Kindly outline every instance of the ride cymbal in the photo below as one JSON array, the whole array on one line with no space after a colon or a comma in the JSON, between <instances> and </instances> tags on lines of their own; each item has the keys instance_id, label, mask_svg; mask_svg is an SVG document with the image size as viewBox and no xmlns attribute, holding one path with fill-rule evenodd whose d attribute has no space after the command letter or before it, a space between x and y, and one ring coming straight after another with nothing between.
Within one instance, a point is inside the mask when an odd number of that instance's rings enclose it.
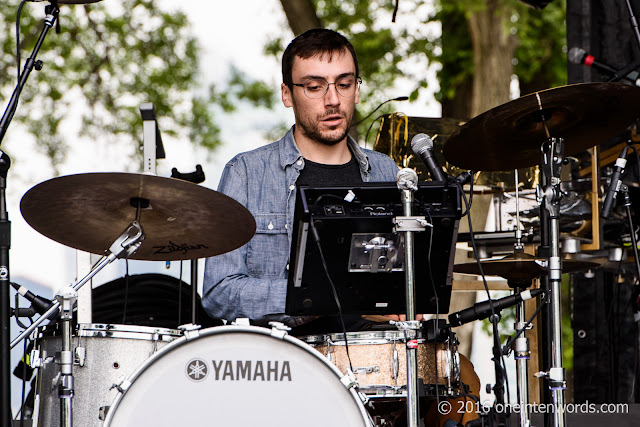
<instances>
[{"instance_id":1,"label":"ride cymbal","mask_svg":"<svg viewBox=\"0 0 640 427\"><path fill-rule=\"evenodd\" d=\"M151 175L122 173L89 173L54 178L34 186L21 199L21 212L26 221L38 232L64 245L95 254L103 254L136 217L136 200L148 201L148 206L141 209L140 222L146 237L139 249L129 259L162 261L195 259L213 256L231 251L247 243L255 233L256 227L255 220L248 210L231 198L219 192L185 181Z\"/></svg>"},{"instance_id":2,"label":"ride cymbal","mask_svg":"<svg viewBox=\"0 0 640 427\"><path fill-rule=\"evenodd\" d=\"M494 108L470 120L451 135L444 145L443 154L447 161L466 170L491 171L509 170L537 165L541 160L541 146L547 137L542 118L544 118L550 137L564 138L564 156L573 155L603 142L621 132L640 116L640 88L619 83L584 83L550 89L527 95Z\"/></svg>"}]
</instances>

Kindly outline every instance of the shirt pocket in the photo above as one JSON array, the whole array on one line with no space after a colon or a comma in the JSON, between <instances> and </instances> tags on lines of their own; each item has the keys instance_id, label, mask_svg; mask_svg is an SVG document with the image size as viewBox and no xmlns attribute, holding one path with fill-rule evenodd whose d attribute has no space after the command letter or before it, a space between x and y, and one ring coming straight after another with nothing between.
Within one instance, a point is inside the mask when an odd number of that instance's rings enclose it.
<instances>
[{"instance_id":1,"label":"shirt pocket","mask_svg":"<svg viewBox=\"0 0 640 427\"><path fill-rule=\"evenodd\" d=\"M256 223L256 233L249 243L247 251L247 268L250 276L264 278L286 278L286 265L288 261L290 249L286 225L286 215L277 213L255 214L254 216Z\"/></svg>"}]
</instances>

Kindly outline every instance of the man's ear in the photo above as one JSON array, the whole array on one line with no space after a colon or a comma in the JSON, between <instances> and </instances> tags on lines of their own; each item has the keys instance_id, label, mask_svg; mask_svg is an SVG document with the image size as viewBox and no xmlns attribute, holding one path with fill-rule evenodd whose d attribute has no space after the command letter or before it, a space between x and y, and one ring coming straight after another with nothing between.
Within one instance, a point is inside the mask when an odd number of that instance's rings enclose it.
<instances>
[{"instance_id":1,"label":"man's ear","mask_svg":"<svg viewBox=\"0 0 640 427\"><path fill-rule=\"evenodd\" d=\"M355 100L355 104L358 104L360 99L360 85L358 85L356 89Z\"/></svg>"},{"instance_id":2,"label":"man's ear","mask_svg":"<svg viewBox=\"0 0 640 427\"><path fill-rule=\"evenodd\" d=\"M289 108L293 107L293 103L291 89L285 83L281 83L281 93L282 101L285 107Z\"/></svg>"}]
</instances>

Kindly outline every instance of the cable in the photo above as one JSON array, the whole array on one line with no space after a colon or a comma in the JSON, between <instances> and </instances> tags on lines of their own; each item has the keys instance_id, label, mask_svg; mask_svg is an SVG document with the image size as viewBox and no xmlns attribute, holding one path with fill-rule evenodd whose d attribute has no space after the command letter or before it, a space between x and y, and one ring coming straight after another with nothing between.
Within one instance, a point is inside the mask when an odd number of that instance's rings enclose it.
<instances>
[{"instance_id":1,"label":"cable","mask_svg":"<svg viewBox=\"0 0 640 427\"><path fill-rule=\"evenodd\" d=\"M182 288L181 283L182 285L183 267L183 261L180 261L179 275L178 286L178 325L181 325L182 301Z\"/></svg>"},{"instance_id":2,"label":"cable","mask_svg":"<svg viewBox=\"0 0 640 427\"><path fill-rule=\"evenodd\" d=\"M20 427L24 427L24 409L26 402L25 403L26 381L26 375L27 367L26 360L23 360L23 364L22 368L23 372L22 378L21 401L21 406L19 410L20 416ZM25 339L23 342L23 359L26 355L27 351L27 342L30 339Z\"/></svg>"},{"instance_id":3,"label":"cable","mask_svg":"<svg viewBox=\"0 0 640 427\"><path fill-rule=\"evenodd\" d=\"M21 64L20 41L20 22L22 10L24 6L28 0L22 0L18 8L16 20L16 46L17 68L17 80L19 84L21 76Z\"/></svg>"},{"instance_id":4,"label":"cable","mask_svg":"<svg viewBox=\"0 0 640 427\"><path fill-rule=\"evenodd\" d=\"M128 300L129 288L129 262L128 258L125 258L125 265L126 269L125 274L125 285L124 300L123 311L122 320L122 324L126 324L126 316Z\"/></svg>"},{"instance_id":5,"label":"cable","mask_svg":"<svg viewBox=\"0 0 640 427\"><path fill-rule=\"evenodd\" d=\"M535 318L539 313L544 304L548 303L548 298L546 293L543 293L541 299L540 303L533 314L528 320L523 327L515 331L515 335L509 338L505 344L502 349L503 353L508 353L508 349L510 348L512 344L529 326Z\"/></svg>"},{"instance_id":6,"label":"cable","mask_svg":"<svg viewBox=\"0 0 640 427\"><path fill-rule=\"evenodd\" d=\"M471 221L471 216L467 215L470 237L471 242L474 253L476 255L476 259L479 270L491 310L491 316L495 319L496 314L494 306L480 259L478 253ZM499 344L499 332L497 322L492 322L494 338ZM504 380L507 392L507 401L510 401L510 394L508 377L505 374ZM500 348L501 360L496 362L501 366L502 370L506 365L504 362L504 357ZM461 192L464 201L468 211L470 210L470 205L464 192Z\"/></svg>"},{"instance_id":7,"label":"cable","mask_svg":"<svg viewBox=\"0 0 640 427\"><path fill-rule=\"evenodd\" d=\"M435 282L432 272L431 263L431 255L433 244L433 231L434 227L428 227L430 232L427 251L427 263L431 285L434 293L436 308L436 322L434 328L439 328L439 313L440 315L439 299ZM438 409L440 402L438 378L439 363L437 355L437 338L438 334L434 334L435 339L434 346L435 386L436 402ZM427 209L425 203L424 210L429 219L429 223L433 224L433 220L428 209ZM440 411L438 411L438 425L441 424L440 420L441 416Z\"/></svg>"},{"instance_id":8,"label":"cable","mask_svg":"<svg viewBox=\"0 0 640 427\"><path fill-rule=\"evenodd\" d=\"M369 134L374 124L380 119L385 117L386 115L387 114L382 114L374 119L368 128L366 133L365 136L365 149L366 147L366 146Z\"/></svg>"},{"instance_id":9,"label":"cable","mask_svg":"<svg viewBox=\"0 0 640 427\"><path fill-rule=\"evenodd\" d=\"M338 311L340 322L342 327L346 353L349 363L350 371L353 372L353 369L350 356L348 344L346 327L344 321L344 317L341 305L334 282L333 281L329 272L322 248L319 235L314 223L313 218L310 218L309 224L315 241L317 245L322 265L330 285Z\"/></svg>"}]
</instances>

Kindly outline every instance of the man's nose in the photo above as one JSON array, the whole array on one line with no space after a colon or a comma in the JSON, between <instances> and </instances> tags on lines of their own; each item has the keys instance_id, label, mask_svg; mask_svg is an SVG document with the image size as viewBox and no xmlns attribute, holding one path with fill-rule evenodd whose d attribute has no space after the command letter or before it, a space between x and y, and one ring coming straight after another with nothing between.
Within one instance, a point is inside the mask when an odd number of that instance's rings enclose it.
<instances>
[{"instance_id":1,"label":"man's nose","mask_svg":"<svg viewBox=\"0 0 640 427\"><path fill-rule=\"evenodd\" d=\"M327 91L324 97L325 103L325 105L329 106L333 106L341 104L340 103L340 96L337 91L335 82L331 84L329 84Z\"/></svg>"}]
</instances>

